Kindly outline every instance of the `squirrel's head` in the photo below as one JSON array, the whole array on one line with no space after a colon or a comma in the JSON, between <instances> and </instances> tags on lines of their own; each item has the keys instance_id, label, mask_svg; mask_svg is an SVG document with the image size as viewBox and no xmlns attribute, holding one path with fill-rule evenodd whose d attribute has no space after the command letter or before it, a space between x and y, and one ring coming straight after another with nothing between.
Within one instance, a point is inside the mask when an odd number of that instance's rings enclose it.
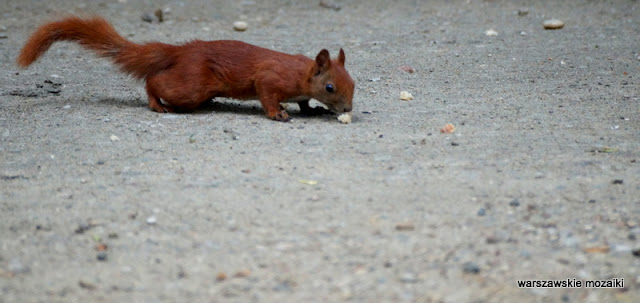
<instances>
[{"instance_id":1,"label":"squirrel's head","mask_svg":"<svg viewBox=\"0 0 640 303\"><path fill-rule=\"evenodd\" d=\"M325 48L316 56L315 63L314 72L310 80L311 84L312 97L326 105L332 112L339 113L350 112L352 109L352 100L354 92L354 82L344 67L345 61L345 56L344 52L341 48L337 59L331 60L329 53Z\"/></svg>"}]
</instances>

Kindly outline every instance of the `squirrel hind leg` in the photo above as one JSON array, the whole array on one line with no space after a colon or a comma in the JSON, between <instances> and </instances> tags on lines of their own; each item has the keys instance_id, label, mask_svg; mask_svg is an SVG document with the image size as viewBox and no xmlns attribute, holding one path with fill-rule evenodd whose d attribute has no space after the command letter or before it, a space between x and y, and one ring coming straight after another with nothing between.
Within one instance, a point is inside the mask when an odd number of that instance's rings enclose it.
<instances>
[{"instance_id":1,"label":"squirrel hind leg","mask_svg":"<svg viewBox=\"0 0 640 303\"><path fill-rule=\"evenodd\" d=\"M148 105L150 109L159 113L174 113L175 111L176 110L172 107L164 104L160 101L160 99L153 95L149 93L148 94Z\"/></svg>"}]
</instances>

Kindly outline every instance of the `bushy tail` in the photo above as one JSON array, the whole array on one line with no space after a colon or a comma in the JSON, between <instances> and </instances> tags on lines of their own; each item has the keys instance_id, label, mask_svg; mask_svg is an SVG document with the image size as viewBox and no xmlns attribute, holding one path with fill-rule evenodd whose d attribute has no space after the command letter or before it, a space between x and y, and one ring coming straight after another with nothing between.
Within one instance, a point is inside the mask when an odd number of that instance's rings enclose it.
<instances>
[{"instance_id":1,"label":"bushy tail","mask_svg":"<svg viewBox=\"0 0 640 303\"><path fill-rule=\"evenodd\" d=\"M150 43L142 45L132 43L117 33L111 24L101 17L95 17L84 19L73 16L60 21L48 23L39 27L26 43L17 59L17 64L22 67L27 67L35 61L47 51L55 41L68 41L75 42L88 49L92 50L102 57L110 58L125 72L137 78L141 79L166 69L174 63L175 46L159 43Z\"/></svg>"}]
</instances>

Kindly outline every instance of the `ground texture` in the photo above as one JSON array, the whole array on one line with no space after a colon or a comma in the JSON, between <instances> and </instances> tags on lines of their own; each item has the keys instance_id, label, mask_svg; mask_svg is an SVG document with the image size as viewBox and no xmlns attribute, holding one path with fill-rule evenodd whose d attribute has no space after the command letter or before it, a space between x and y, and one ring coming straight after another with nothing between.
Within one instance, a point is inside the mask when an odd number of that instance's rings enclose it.
<instances>
[{"instance_id":1,"label":"ground texture","mask_svg":"<svg viewBox=\"0 0 640 303\"><path fill-rule=\"evenodd\" d=\"M381 1L291 1L4 1L0 2L0 296L0 302L612 302L640 302L640 59L640 3L633 1ZM193 114L158 114L147 109L143 84L120 73L112 64L73 44L59 43L29 69L21 70L14 64L20 48L37 25L69 14L102 14L129 40L180 43L195 39L236 39L281 51L314 56L324 47L334 55L344 47L347 68L356 82L353 124L344 125L333 116L301 117L294 104L288 108L294 120L285 124L266 119L258 103L220 100ZM518 288L517 280L599 280L624 278L624 288ZM567 24L560 30L543 30L543 20L558 18ZM233 21L245 20L250 28L244 32L233 31ZM439 131L447 122L455 125L455 132L446 135ZM414 100L400 101L400 91L412 93ZM165 10L162 24L153 14L158 9Z\"/></svg>"}]
</instances>

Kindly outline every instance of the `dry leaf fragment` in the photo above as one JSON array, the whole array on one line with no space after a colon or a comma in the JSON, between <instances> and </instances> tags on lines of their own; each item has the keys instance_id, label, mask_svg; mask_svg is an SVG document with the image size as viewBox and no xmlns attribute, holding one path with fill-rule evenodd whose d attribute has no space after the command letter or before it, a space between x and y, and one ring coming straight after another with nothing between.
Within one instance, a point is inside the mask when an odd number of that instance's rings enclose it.
<instances>
[{"instance_id":1,"label":"dry leaf fragment","mask_svg":"<svg viewBox=\"0 0 640 303\"><path fill-rule=\"evenodd\" d=\"M412 67L408 65L402 65L404 66L399 66L398 69L405 72L410 73L414 73L415 71L416 70Z\"/></svg>"},{"instance_id":2,"label":"dry leaf fragment","mask_svg":"<svg viewBox=\"0 0 640 303\"><path fill-rule=\"evenodd\" d=\"M455 130L455 126L453 124L449 123L447 123L444 127L440 129L441 134L442 133L449 134L454 132Z\"/></svg>"},{"instance_id":3,"label":"dry leaf fragment","mask_svg":"<svg viewBox=\"0 0 640 303\"><path fill-rule=\"evenodd\" d=\"M227 279L227 277L226 273L222 272L219 272L216 277L216 280L219 281L223 281Z\"/></svg>"},{"instance_id":4,"label":"dry leaf fragment","mask_svg":"<svg viewBox=\"0 0 640 303\"><path fill-rule=\"evenodd\" d=\"M310 180L300 179L299 182L303 184L312 185L314 185L318 183L318 182L314 180Z\"/></svg>"},{"instance_id":5,"label":"dry leaf fragment","mask_svg":"<svg viewBox=\"0 0 640 303\"><path fill-rule=\"evenodd\" d=\"M587 247L582 250L586 253L608 253L610 249L608 245L601 245L599 246Z\"/></svg>"},{"instance_id":6,"label":"dry leaf fragment","mask_svg":"<svg viewBox=\"0 0 640 303\"><path fill-rule=\"evenodd\" d=\"M247 269L244 269L239 271L233 276L236 278L242 278L250 276L251 272L251 271Z\"/></svg>"}]
</instances>

